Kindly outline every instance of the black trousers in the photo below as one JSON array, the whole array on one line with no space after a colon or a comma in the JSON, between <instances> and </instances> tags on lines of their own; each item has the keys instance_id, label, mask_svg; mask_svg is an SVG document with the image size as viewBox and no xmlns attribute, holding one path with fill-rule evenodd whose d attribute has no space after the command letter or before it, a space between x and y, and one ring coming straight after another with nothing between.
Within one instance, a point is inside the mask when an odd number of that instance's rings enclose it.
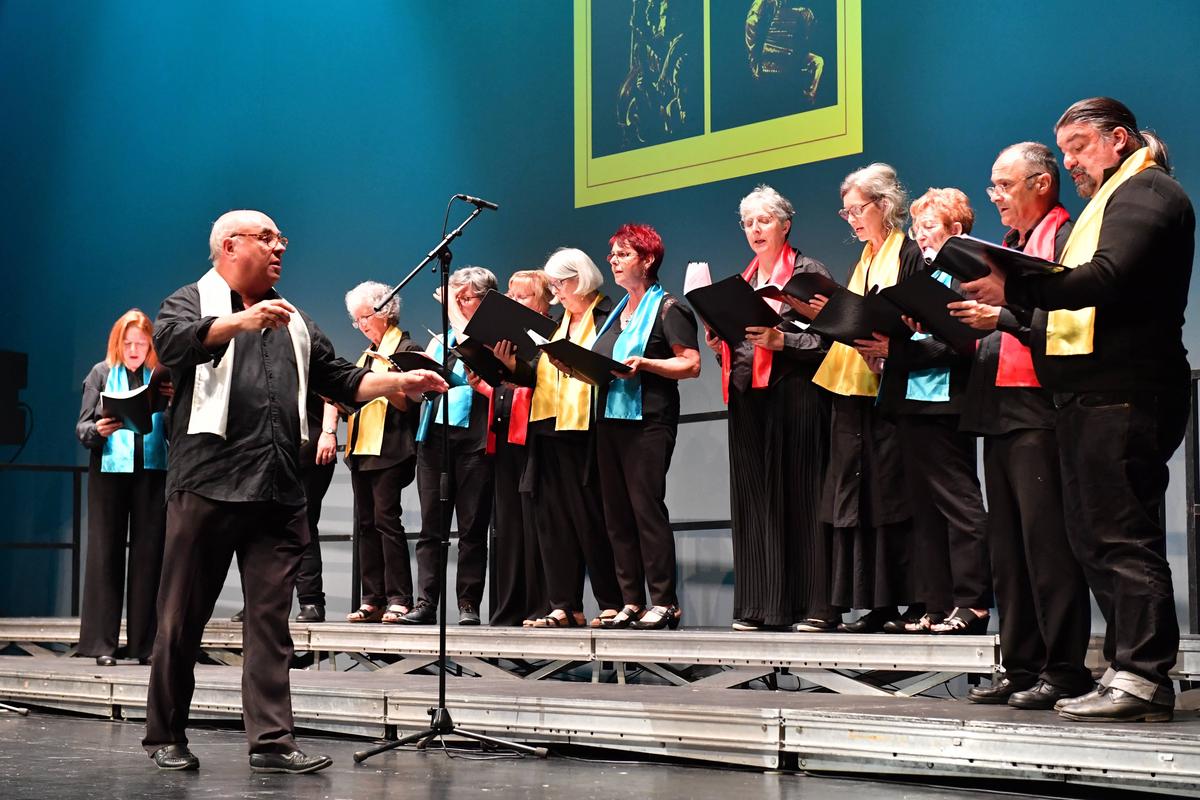
<instances>
[{"instance_id":1,"label":"black trousers","mask_svg":"<svg viewBox=\"0 0 1200 800\"><path fill-rule=\"evenodd\" d=\"M186 744L189 711L195 684L194 667L204 628L209 620L235 552L242 568L244 600L242 692L243 720L251 753L287 753L295 750L289 674L293 650L288 624L292 593L300 559L309 537L305 507L263 502L228 503L211 500L189 492L175 492L168 501L166 542L158 606L158 632L155 640L147 699L145 748L149 753L167 744Z\"/></svg>"},{"instance_id":2,"label":"black trousers","mask_svg":"<svg viewBox=\"0 0 1200 800\"><path fill-rule=\"evenodd\" d=\"M335 461L325 465L314 464L301 470L301 477L305 488L307 515L310 534L310 541L303 554L296 583L297 598L300 604L325 605L322 574L323 568L318 526L324 497L330 485L336 465Z\"/></svg>"},{"instance_id":3,"label":"black trousers","mask_svg":"<svg viewBox=\"0 0 1200 800\"><path fill-rule=\"evenodd\" d=\"M114 655L118 648L123 601L127 596L126 630L127 634L126 657L142 659L149 657L156 633L155 605L158 592L166 525L165 470L139 470L133 473L104 473L94 467L89 473L88 494L88 548L81 613L79 654L91 656Z\"/></svg>"},{"instance_id":4,"label":"black trousers","mask_svg":"<svg viewBox=\"0 0 1200 800\"><path fill-rule=\"evenodd\" d=\"M415 462L411 459L394 466L376 470L352 470L351 475L357 531L357 544L361 585L361 603L375 607L398 605L413 606L413 584L406 533L402 521L401 493L414 479Z\"/></svg>"},{"instance_id":5,"label":"black trousers","mask_svg":"<svg viewBox=\"0 0 1200 800\"><path fill-rule=\"evenodd\" d=\"M458 550L456 592L459 606L481 607L486 575L488 534L493 496L493 461L482 449L471 452L459 452L452 441L448 463L449 490L448 497L456 515L458 532ZM418 567L419 601L435 607L439 604L441 582L439 555L442 525L439 481L442 465L440 435L436 426L431 426L430 439L418 445L417 482L421 508L422 528L416 546Z\"/></svg>"},{"instance_id":6,"label":"black trousers","mask_svg":"<svg viewBox=\"0 0 1200 800\"><path fill-rule=\"evenodd\" d=\"M491 609L490 624L496 626L520 626L525 619L544 615L548 610L545 595L545 578L538 541L531 495L520 491L520 483L527 461L527 446L508 444L506 426L497 426L495 430L496 440L494 488L494 511L493 582L495 601Z\"/></svg>"},{"instance_id":7,"label":"black trousers","mask_svg":"<svg viewBox=\"0 0 1200 800\"><path fill-rule=\"evenodd\" d=\"M987 523L977 472L975 436L958 432L958 416L906 414L898 417L897 428L903 450L905 474L915 516L915 538L912 560L914 597L933 611L945 607L946 565L949 569L950 601L958 608L989 609L994 604L988 552Z\"/></svg>"},{"instance_id":8,"label":"black trousers","mask_svg":"<svg viewBox=\"0 0 1200 800\"><path fill-rule=\"evenodd\" d=\"M1169 479L1167 462L1181 441L1186 427L1188 396L1185 386L1180 392L1156 396L1139 394L1117 395L1094 393L1055 396L1067 529L1070 543L1106 621L1104 656L1114 671L1129 673L1169 694L1173 688L1168 673L1176 661L1179 633L1170 568L1165 556L1165 532L1160 521L1163 498ZM1139 695L1138 687L1117 686Z\"/></svg>"},{"instance_id":9,"label":"black trousers","mask_svg":"<svg viewBox=\"0 0 1200 800\"><path fill-rule=\"evenodd\" d=\"M1090 599L1084 575L1070 548L1064 519L1058 443L1055 430L1027 429L984 438L984 468L988 502L988 533L1004 667L1009 678L1025 684L1040 679L1060 688L1086 693L1093 681L1084 664L1090 633Z\"/></svg>"},{"instance_id":10,"label":"black trousers","mask_svg":"<svg viewBox=\"0 0 1200 800\"><path fill-rule=\"evenodd\" d=\"M675 426L635 421L600 420L596 427L597 466L606 527L613 554L616 575L624 604L645 607L647 585L652 606L677 606L675 541L665 500L667 476L676 439Z\"/></svg>"},{"instance_id":11,"label":"black trousers","mask_svg":"<svg viewBox=\"0 0 1200 800\"><path fill-rule=\"evenodd\" d=\"M537 465L536 514L539 545L546 576L547 604L551 610L582 612L585 569L599 609L618 609L622 606L621 593L617 582L611 546L606 531L602 505L597 488L584 482L588 476L588 449L586 435L541 435L534 438Z\"/></svg>"}]
</instances>

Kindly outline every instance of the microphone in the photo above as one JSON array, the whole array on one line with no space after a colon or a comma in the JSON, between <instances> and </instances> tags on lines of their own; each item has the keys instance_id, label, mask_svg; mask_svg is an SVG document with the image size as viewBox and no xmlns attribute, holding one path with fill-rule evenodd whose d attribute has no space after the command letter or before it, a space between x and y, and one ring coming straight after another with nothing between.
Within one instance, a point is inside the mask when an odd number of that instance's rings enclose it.
<instances>
[{"instance_id":1,"label":"microphone","mask_svg":"<svg viewBox=\"0 0 1200 800\"><path fill-rule=\"evenodd\" d=\"M469 203L481 208L492 210L498 210L498 204L473 196L465 194L456 194L455 198Z\"/></svg>"}]
</instances>

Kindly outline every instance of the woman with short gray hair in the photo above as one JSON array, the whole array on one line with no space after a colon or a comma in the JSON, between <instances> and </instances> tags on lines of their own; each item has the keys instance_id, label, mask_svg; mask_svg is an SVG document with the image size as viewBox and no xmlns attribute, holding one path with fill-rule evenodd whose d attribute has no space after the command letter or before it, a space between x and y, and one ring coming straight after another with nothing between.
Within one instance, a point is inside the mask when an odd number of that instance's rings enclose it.
<instances>
[{"instance_id":1,"label":"woman with short gray hair","mask_svg":"<svg viewBox=\"0 0 1200 800\"><path fill-rule=\"evenodd\" d=\"M360 607L346 617L352 623L380 622L395 623L411 610L413 599L413 587L406 533L402 522L401 491L414 480L416 460L414 435L416 407L402 408L379 397L349 416L345 461L351 472L361 590ZM390 286L370 280L357 285L345 295L345 305L353 327L360 331L370 342L357 364L381 373L389 367L374 356L390 356L397 352L419 350L420 346L399 327L399 297L393 297L380 311L374 309L391 291Z\"/></svg>"}]
</instances>

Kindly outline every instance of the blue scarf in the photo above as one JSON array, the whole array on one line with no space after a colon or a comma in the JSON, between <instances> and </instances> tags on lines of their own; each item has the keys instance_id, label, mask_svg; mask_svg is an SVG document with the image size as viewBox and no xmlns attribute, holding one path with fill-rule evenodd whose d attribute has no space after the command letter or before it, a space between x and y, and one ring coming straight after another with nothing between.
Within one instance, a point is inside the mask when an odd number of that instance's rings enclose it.
<instances>
[{"instance_id":1,"label":"blue scarf","mask_svg":"<svg viewBox=\"0 0 1200 800\"><path fill-rule=\"evenodd\" d=\"M945 367L934 367L925 369L910 371L907 386L906 399L933 402L948 402L950 398L950 369ZM951 286L952 279L950 275L940 270L934 270L930 276L946 286ZM911 337L913 341L929 338L929 333L914 333Z\"/></svg>"},{"instance_id":2,"label":"blue scarf","mask_svg":"<svg viewBox=\"0 0 1200 800\"><path fill-rule=\"evenodd\" d=\"M136 434L131 430L122 427L105 439L101 461L101 471L105 473L134 473ZM152 417L152 431L143 437L143 468L149 470L165 470L167 466L167 450L164 432L164 412L153 412ZM122 363L110 368L106 381L105 391L111 393L129 391L127 370ZM149 384L152 373L150 369L142 366L143 385Z\"/></svg>"},{"instance_id":3,"label":"blue scarf","mask_svg":"<svg viewBox=\"0 0 1200 800\"><path fill-rule=\"evenodd\" d=\"M444 394L449 402L449 424L454 427L468 428L473 399L475 392L466 382L466 368L462 360L458 358L451 371L462 379L462 385L453 386ZM441 417L439 412L437 419L433 421L435 401L423 403L416 439L417 443L425 441L431 422L441 423ZM440 340L435 338L430 356L441 363L443 355L443 350ZM455 333L451 330L449 343L452 348L456 342Z\"/></svg>"},{"instance_id":4,"label":"blue scarf","mask_svg":"<svg viewBox=\"0 0 1200 800\"><path fill-rule=\"evenodd\" d=\"M659 283L655 283L645 294L627 325L620 333L614 345L612 359L623 363L628 357L642 357L666 292ZM607 399L603 416L609 419L642 420L642 383L640 375L624 379L618 378L608 384ZM609 316L596 336L597 341L618 320L629 299L627 294Z\"/></svg>"}]
</instances>

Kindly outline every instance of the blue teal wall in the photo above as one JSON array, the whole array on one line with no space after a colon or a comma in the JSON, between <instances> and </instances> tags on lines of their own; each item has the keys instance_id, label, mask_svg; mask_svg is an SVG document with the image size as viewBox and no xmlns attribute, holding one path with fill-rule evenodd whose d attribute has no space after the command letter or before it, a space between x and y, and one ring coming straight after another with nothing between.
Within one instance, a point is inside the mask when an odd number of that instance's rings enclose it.
<instances>
[{"instance_id":1,"label":"blue teal wall","mask_svg":"<svg viewBox=\"0 0 1200 800\"><path fill-rule=\"evenodd\" d=\"M747 250L735 223L736 200L758 181L771 182L797 204L794 243L842 275L859 249L835 215L838 181L850 170L871 160L891 161L916 194L929 185L961 187L978 207L978 234L992 239L1003 233L983 192L995 152L1008 143L1031 138L1051 142L1051 125L1070 101L1099 93L1122 98L1172 146L1178 177L1194 196L1200 194L1200 71L1194 48L1200 37L1200 3L1178 0L1145 3L1134 13L1127 2L891 2L864 0L864 154L585 209L573 209L571 4L563 0L327 3L308 0L54 2L0 1L0 252L7 289L0 296L0 348L30 352L30 386L22 396L35 410L36 426L22 463L83 463L83 453L72 435L80 381L102 352L110 322L131 305L153 312L163 296L204 271L210 221L232 206L266 209L292 240L280 289L312 314L346 354L360 345L340 305L343 291L361 279L396 280L436 241L446 197L462 190L500 202L502 209L479 220L455 249L456 264L481 263L500 273L537 265L559 244L578 245L601 258L612 230L627 219L654 223L667 243L666 283L678 291L685 261L704 258L723 274L745 265ZM0 476L0 540L64 537L65 481ZM0 615L64 612L64 585L58 556L0 549ZM685 411L711 410L719 405L714 368L706 361L706 374L685 392ZM410 328L433 322L434 311L423 287L407 299Z\"/></svg>"}]
</instances>

